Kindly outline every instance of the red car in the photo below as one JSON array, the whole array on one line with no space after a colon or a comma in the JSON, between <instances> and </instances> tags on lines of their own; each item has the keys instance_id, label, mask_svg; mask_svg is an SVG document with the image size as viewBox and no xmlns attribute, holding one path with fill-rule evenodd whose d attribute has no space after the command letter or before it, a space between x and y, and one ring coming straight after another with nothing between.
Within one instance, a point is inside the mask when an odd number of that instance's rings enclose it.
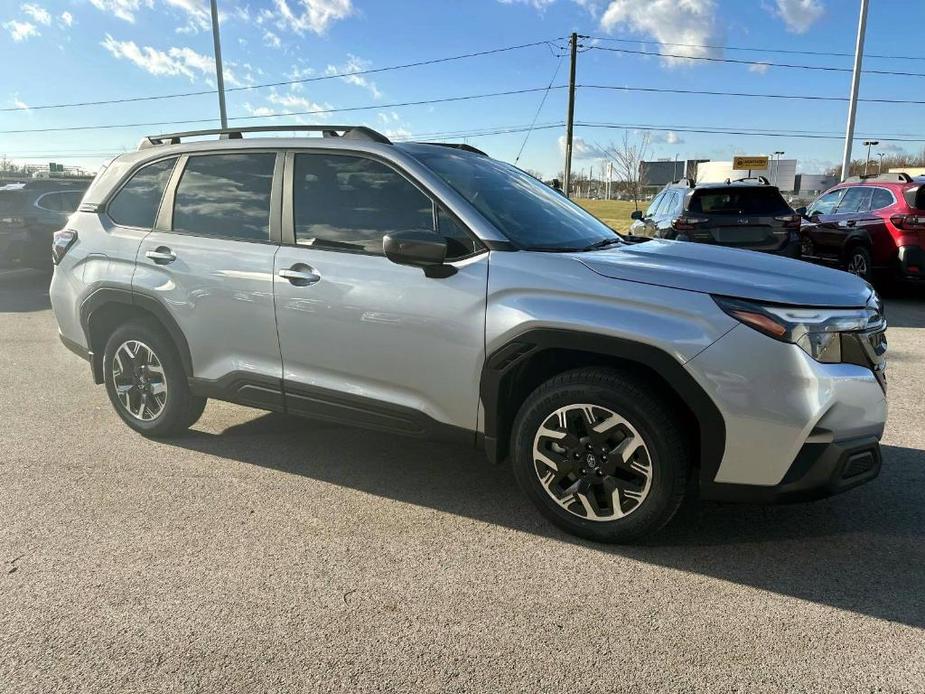
<instances>
[{"instance_id":1,"label":"red car","mask_svg":"<svg viewBox=\"0 0 925 694\"><path fill-rule=\"evenodd\" d=\"M903 172L849 178L820 196L809 207L796 210L804 217L800 231L803 258L835 264L868 280L877 272L883 271L898 279L925 279L925 177L913 178Z\"/></svg>"}]
</instances>

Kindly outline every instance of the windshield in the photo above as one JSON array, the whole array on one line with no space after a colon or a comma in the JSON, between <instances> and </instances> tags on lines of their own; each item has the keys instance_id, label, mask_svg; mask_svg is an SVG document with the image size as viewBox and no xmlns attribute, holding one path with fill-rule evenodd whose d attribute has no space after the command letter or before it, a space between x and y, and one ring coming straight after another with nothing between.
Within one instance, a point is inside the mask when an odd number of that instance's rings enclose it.
<instances>
[{"instance_id":1,"label":"windshield","mask_svg":"<svg viewBox=\"0 0 925 694\"><path fill-rule=\"evenodd\" d=\"M417 158L445 181L519 247L528 250L555 251L572 251L585 249L593 245L619 241L619 236L607 226L557 191L514 166L481 155L434 147L409 148Z\"/></svg>"}]
</instances>

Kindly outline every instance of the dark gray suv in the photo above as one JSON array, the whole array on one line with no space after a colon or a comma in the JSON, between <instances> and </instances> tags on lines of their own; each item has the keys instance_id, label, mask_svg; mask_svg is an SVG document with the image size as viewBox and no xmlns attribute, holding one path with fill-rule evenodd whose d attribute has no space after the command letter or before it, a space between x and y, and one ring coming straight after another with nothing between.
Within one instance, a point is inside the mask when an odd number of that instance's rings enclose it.
<instances>
[{"instance_id":1,"label":"dark gray suv","mask_svg":"<svg viewBox=\"0 0 925 694\"><path fill-rule=\"evenodd\" d=\"M772 186L763 176L696 185L687 179L681 179L666 186L653 200L645 212L634 212L630 232L635 235L711 244L761 251L794 258L801 257L799 234L801 219L785 201L777 187Z\"/></svg>"}]
</instances>

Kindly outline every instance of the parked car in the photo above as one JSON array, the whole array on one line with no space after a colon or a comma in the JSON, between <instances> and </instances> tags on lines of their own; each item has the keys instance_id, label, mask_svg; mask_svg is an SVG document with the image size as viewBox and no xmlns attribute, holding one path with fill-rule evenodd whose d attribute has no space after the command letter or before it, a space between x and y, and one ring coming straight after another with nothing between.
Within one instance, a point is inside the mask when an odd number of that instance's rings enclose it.
<instances>
[{"instance_id":1,"label":"parked car","mask_svg":"<svg viewBox=\"0 0 925 694\"><path fill-rule=\"evenodd\" d=\"M853 177L827 191L806 208L798 210L804 218L801 230L803 256L833 264L869 280L879 271L893 278L919 280L925 277L925 177L913 178L903 172Z\"/></svg>"},{"instance_id":2,"label":"parked car","mask_svg":"<svg viewBox=\"0 0 925 694\"><path fill-rule=\"evenodd\" d=\"M630 234L742 248L798 258L800 254L800 218L782 197L778 188L769 184L765 177L756 177L696 185L688 179L681 179L666 186L653 200L645 212L633 212Z\"/></svg>"},{"instance_id":3,"label":"parked car","mask_svg":"<svg viewBox=\"0 0 925 694\"><path fill-rule=\"evenodd\" d=\"M51 270L52 265L49 250L54 232L62 228L69 217L76 209L90 181L42 180L32 180L23 183L0 186L0 266L23 266Z\"/></svg>"},{"instance_id":4,"label":"parked car","mask_svg":"<svg viewBox=\"0 0 925 694\"><path fill-rule=\"evenodd\" d=\"M325 133L326 137L244 138L275 127L150 136L137 152L120 155L93 183L67 228L55 234L51 301L63 343L90 363L93 380L104 385L117 415L133 430L150 437L175 436L197 422L209 397L420 438L451 439L484 449L490 461L509 461L524 492L551 521L577 535L601 541L627 541L656 530L670 519L690 488L705 498L764 502L821 497L853 487L877 476L885 417L885 323L879 299L866 282L841 271L703 244L659 240L631 245L582 208L536 179L469 146L392 142L366 127L278 127ZM189 142L188 137L218 133L221 139Z\"/></svg>"}]
</instances>

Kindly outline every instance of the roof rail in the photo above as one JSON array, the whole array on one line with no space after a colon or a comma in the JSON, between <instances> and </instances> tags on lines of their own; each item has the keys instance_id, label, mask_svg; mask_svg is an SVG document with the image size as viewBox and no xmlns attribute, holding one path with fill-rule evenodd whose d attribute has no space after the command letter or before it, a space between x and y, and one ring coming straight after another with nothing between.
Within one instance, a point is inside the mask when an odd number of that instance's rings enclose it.
<instances>
[{"instance_id":1,"label":"roof rail","mask_svg":"<svg viewBox=\"0 0 925 694\"><path fill-rule=\"evenodd\" d=\"M460 143L432 142L423 142L417 144L422 144L440 146L449 147L485 156L489 156L485 152L468 144Z\"/></svg>"},{"instance_id":2,"label":"roof rail","mask_svg":"<svg viewBox=\"0 0 925 694\"><path fill-rule=\"evenodd\" d=\"M848 177L844 182L857 182L870 180L888 181L906 183L913 182L913 178L908 173L902 172L895 172L891 173L870 174Z\"/></svg>"},{"instance_id":3,"label":"roof rail","mask_svg":"<svg viewBox=\"0 0 925 694\"><path fill-rule=\"evenodd\" d=\"M759 185L770 185L770 181L764 176L758 175L760 176L753 176L734 179L726 178L724 183L728 184L742 182L756 181Z\"/></svg>"},{"instance_id":4,"label":"roof rail","mask_svg":"<svg viewBox=\"0 0 925 694\"><path fill-rule=\"evenodd\" d=\"M142 150L159 145L168 144L180 144L182 140L191 137L211 135L218 135L220 139L242 139L243 133L282 132L321 132L324 137L343 137L353 139L363 139L384 144L392 144L388 138L375 130L364 126L306 125L278 125L276 126L248 126L239 128L211 129L181 132L147 136L139 144L138 149Z\"/></svg>"},{"instance_id":5,"label":"roof rail","mask_svg":"<svg viewBox=\"0 0 925 694\"><path fill-rule=\"evenodd\" d=\"M670 185L685 185L690 188L694 188L694 184L692 180L686 177L682 177L677 180L672 181Z\"/></svg>"}]
</instances>

